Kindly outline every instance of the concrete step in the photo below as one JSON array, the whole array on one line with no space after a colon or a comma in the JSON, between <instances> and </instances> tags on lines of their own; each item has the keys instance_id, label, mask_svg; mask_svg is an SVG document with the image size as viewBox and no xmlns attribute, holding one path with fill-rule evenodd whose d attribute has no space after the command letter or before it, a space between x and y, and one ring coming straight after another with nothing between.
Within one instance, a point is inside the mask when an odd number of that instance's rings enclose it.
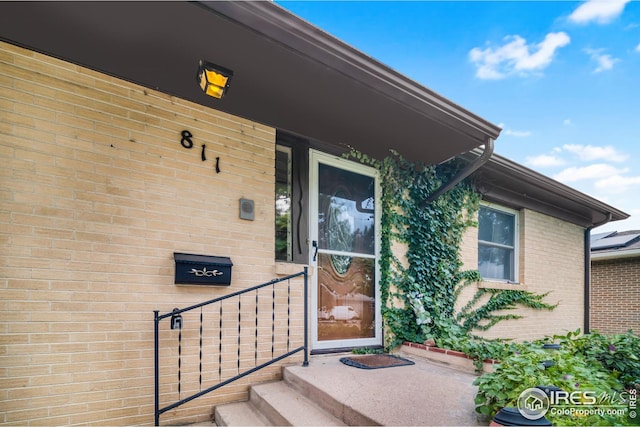
<instances>
[{"instance_id":1,"label":"concrete step","mask_svg":"<svg viewBox=\"0 0 640 427\"><path fill-rule=\"evenodd\" d=\"M216 406L214 413L214 418L216 426L270 426L271 424L267 418L257 411L255 407L248 402L240 402Z\"/></svg>"},{"instance_id":2,"label":"concrete step","mask_svg":"<svg viewBox=\"0 0 640 427\"><path fill-rule=\"evenodd\" d=\"M254 385L250 388L249 401L216 406L214 413L215 421L218 426L330 426L345 426L341 419L343 412L340 404L311 385L305 383L294 374L284 375L289 377L289 381L278 381ZM325 404L329 411L320 406ZM313 400L318 398L318 402Z\"/></svg>"},{"instance_id":3,"label":"concrete step","mask_svg":"<svg viewBox=\"0 0 640 427\"><path fill-rule=\"evenodd\" d=\"M345 424L339 419L316 404L310 396L306 396L298 390L292 388L287 381L279 381L252 386L250 392L250 403L274 425L285 426L344 426Z\"/></svg>"},{"instance_id":4,"label":"concrete step","mask_svg":"<svg viewBox=\"0 0 640 427\"><path fill-rule=\"evenodd\" d=\"M285 367L283 373L283 379L291 388L295 390L301 395L312 401L318 406L346 425L353 426L373 426L380 424L354 408L345 400L341 400L335 397L331 391L326 391L313 384L316 383L314 376L307 368L300 366ZM335 386L339 388L342 386L336 383ZM353 391L357 393L361 391L357 390Z\"/></svg>"}]
</instances>

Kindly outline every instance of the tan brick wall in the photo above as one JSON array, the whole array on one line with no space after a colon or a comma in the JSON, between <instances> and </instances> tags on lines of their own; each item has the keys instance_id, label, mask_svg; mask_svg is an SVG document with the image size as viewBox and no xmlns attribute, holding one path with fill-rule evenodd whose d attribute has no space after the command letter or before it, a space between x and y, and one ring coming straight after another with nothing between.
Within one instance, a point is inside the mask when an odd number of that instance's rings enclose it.
<instances>
[{"instance_id":1,"label":"tan brick wall","mask_svg":"<svg viewBox=\"0 0 640 427\"><path fill-rule=\"evenodd\" d=\"M552 311L521 308L508 312L523 315L522 319L508 320L501 322L486 332L478 334L491 338L510 338L518 340L528 340L540 338L546 335L561 334L583 327L584 317L583 305L584 299L584 229L580 227L540 213L526 209L519 212L520 238L519 269L520 285L497 284L485 281L482 286L503 288L524 289L536 293L550 292L545 301L552 304L559 303L558 307ZM477 270L477 227L466 231L461 252L464 268ZM463 306L479 288L475 283L463 291L457 303L458 308Z\"/></svg>"},{"instance_id":2,"label":"tan brick wall","mask_svg":"<svg viewBox=\"0 0 640 427\"><path fill-rule=\"evenodd\" d=\"M607 334L623 333L631 329L636 333L640 333L640 258L629 258L606 260L593 260L591 270L592 278L590 312L590 325L592 329Z\"/></svg>"},{"instance_id":3,"label":"tan brick wall","mask_svg":"<svg viewBox=\"0 0 640 427\"><path fill-rule=\"evenodd\" d=\"M128 425L153 423L153 309L167 312L271 280L274 276L274 129L209 109L10 45L0 42L0 197L0 236L3 248L0 258L1 330L0 345L0 423L10 425ZM231 257L234 264L232 287L174 286L173 251ZM187 421L194 413L209 417L213 403L246 398L246 380L163 415L162 421L176 423ZM255 221L239 220L239 198L255 199ZM184 349L183 370L198 363L193 349ZM194 148L186 149L180 143L182 130L193 132ZM237 348L225 336L224 352L235 353ZM177 341L176 331L163 330L162 337ZM183 391L193 387L194 377L184 378ZM275 367L261 376L272 379L278 373ZM175 394L175 387L165 386L162 395ZM195 326L186 326L184 336L193 336ZM243 306L243 313L256 312L249 302ZM215 157L220 157L220 174L214 172ZM205 143L207 161L201 161L201 145ZM208 360L207 370L214 370L216 360ZM186 318L186 325L195 325L198 320ZM215 335L207 342L214 346Z\"/></svg>"}]
</instances>

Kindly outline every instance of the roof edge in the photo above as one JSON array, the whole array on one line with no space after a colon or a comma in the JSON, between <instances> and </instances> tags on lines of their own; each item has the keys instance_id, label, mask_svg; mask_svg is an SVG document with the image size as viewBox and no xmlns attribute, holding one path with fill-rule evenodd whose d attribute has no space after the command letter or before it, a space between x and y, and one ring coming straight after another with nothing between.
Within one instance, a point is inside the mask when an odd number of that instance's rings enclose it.
<instances>
[{"instance_id":1,"label":"roof edge","mask_svg":"<svg viewBox=\"0 0 640 427\"><path fill-rule=\"evenodd\" d=\"M591 259L597 261L603 260L620 259L638 257L640 257L640 249L634 249L630 250L606 251L601 251L595 252L591 251Z\"/></svg>"},{"instance_id":2,"label":"roof edge","mask_svg":"<svg viewBox=\"0 0 640 427\"><path fill-rule=\"evenodd\" d=\"M411 107L421 114L433 117L433 112L424 110L425 104L449 119L440 121L452 128L456 120L472 128L475 132L483 134L484 138L474 137L484 143L487 138L496 139L501 132L501 128L453 102L369 56L292 13L271 1L199 2L202 7L231 19L306 57L319 62L361 82L383 93L388 97ZM386 90L381 90L380 82L386 83Z\"/></svg>"},{"instance_id":3,"label":"roof edge","mask_svg":"<svg viewBox=\"0 0 640 427\"><path fill-rule=\"evenodd\" d=\"M529 208L584 227L595 227L607 222L627 219L630 215L593 197L579 191L507 158L494 153L490 160L480 169L475 173L474 178L479 191L483 196L497 203L505 203L515 208ZM475 149L461 157L469 161L480 155L480 149ZM541 190L531 193L527 193L527 188ZM576 210L576 206L582 206L583 209Z\"/></svg>"},{"instance_id":4,"label":"roof edge","mask_svg":"<svg viewBox=\"0 0 640 427\"><path fill-rule=\"evenodd\" d=\"M592 209L605 215L611 212L613 221L628 219L630 215L593 197L564 184L554 179L540 173L500 155L494 154L488 163L499 165L523 177L528 182L544 188L556 194L571 200L580 202L586 205Z\"/></svg>"}]
</instances>

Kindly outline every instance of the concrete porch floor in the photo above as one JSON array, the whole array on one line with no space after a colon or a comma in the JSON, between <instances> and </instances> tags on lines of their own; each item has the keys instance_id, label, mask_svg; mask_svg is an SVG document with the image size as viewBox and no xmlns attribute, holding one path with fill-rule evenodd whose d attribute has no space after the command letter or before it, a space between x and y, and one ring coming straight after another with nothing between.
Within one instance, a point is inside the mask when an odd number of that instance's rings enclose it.
<instances>
[{"instance_id":1,"label":"concrete porch floor","mask_svg":"<svg viewBox=\"0 0 640 427\"><path fill-rule=\"evenodd\" d=\"M399 353L398 355L414 361L415 365L366 370L348 366L338 360L347 354L333 355L311 356L309 367L295 366L286 367L290 372L352 410L368 417L373 424L395 426L426 425L465 426L488 425L488 420L479 420L474 408L474 398L477 388L472 385L475 375L431 362L421 358Z\"/></svg>"}]
</instances>

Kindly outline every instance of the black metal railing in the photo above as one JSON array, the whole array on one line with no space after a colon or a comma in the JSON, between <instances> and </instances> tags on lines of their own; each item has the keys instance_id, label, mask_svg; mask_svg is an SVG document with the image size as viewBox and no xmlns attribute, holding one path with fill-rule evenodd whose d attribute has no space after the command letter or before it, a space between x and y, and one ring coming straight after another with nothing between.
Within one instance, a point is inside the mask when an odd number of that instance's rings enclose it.
<instances>
[{"instance_id":1,"label":"black metal railing","mask_svg":"<svg viewBox=\"0 0 640 427\"><path fill-rule=\"evenodd\" d=\"M160 314L158 310L154 310L155 426L159 425L161 414L220 388L301 351L304 355L303 366L308 366L308 274L306 266L303 271L202 303ZM298 288L292 288L292 278L303 277L302 296ZM255 307L255 313L246 319L247 313L252 312L251 308L242 312L243 303ZM223 354L223 348L236 344L237 352L227 351ZM302 319L299 319L300 310L292 312L292 306L302 305ZM226 360L225 356L235 352L236 363ZM161 407L161 397L172 402ZM161 329L162 320L168 321L167 325ZM299 326L303 326L303 336L299 334ZM294 324L301 321L303 325Z\"/></svg>"}]
</instances>

